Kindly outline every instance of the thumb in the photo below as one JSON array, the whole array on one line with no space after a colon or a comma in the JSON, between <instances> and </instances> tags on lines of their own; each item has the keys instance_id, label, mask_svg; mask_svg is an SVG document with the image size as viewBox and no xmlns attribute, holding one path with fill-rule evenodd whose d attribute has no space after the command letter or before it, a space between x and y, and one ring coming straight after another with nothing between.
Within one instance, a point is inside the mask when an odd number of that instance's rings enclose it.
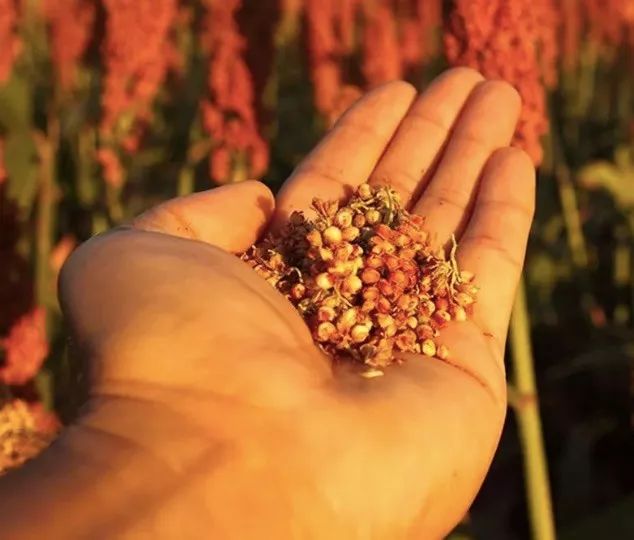
<instances>
[{"instance_id":1,"label":"thumb","mask_svg":"<svg viewBox=\"0 0 634 540\"><path fill-rule=\"evenodd\" d=\"M256 241L265 229L273 213L275 205L274 198L270 190L259 181L247 181L217 188L170 200L155 207L138 216L132 223L132 227L141 230L164 233L170 235L209 243L232 253L237 253L245 250Z\"/></svg>"}]
</instances>

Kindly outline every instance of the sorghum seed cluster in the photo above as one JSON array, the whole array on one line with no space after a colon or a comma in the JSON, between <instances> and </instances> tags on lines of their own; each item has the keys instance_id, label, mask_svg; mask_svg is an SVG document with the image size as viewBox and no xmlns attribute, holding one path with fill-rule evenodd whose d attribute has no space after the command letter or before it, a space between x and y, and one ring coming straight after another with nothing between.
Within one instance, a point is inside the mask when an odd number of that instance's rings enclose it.
<instances>
[{"instance_id":1,"label":"sorghum seed cluster","mask_svg":"<svg viewBox=\"0 0 634 540\"><path fill-rule=\"evenodd\" d=\"M377 187L361 184L346 205L314 198L312 206L318 217L308 220L302 212L294 212L284 229L278 234L269 236L243 254L242 258L294 305L306 321L318 346L335 359L353 359L370 367L369 374L381 374L380 369L399 360L394 353L409 352L445 359L450 355L447 347L438 343L439 330L452 320L466 321L476 298L477 288L473 283L473 273L458 270L455 258L456 242L448 255L441 249L433 249L427 232L423 230L424 218L409 213L402 207L397 193L388 187Z\"/></svg>"}]
</instances>

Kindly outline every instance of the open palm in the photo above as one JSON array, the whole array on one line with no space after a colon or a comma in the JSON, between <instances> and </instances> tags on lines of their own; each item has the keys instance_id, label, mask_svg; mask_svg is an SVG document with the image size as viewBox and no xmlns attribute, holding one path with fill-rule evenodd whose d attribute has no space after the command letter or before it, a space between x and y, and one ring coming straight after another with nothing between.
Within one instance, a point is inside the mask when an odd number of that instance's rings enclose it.
<instances>
[{"instance_id":1,"label":"open palm","mask_svg":"<svg viewBox=\"0 0 634 540\"><path fill-rule=\"evenodd\" d=\"M132 514L120 519L120 531L136 538L153 529L178 538L441 538L462 517L479 488L497 446L506 408L503 356L510 311L522 265L534 198L534 170L527 155L509 145L521 106L516 92L504 82L485 81L474 70L454 69L441 76L419 97L408 83L392 82L369 93L349 110L291 176L275 200L262 183L246 182L167 202L138 218L131 226L91 240L75 253L61 275L61 301L70 321L76 346L90 362L93 383L90 410L79 420L77 428L105 433L141 449L149 458L133 467L141 482ZM308 328L286 300L231 254L243 251L270 227L279 225L295 209L307 210L313 197L345 199L354 185L366 181L392 184L413 211L426 216L426 227L441 244L457 234L459 265L474 272L481 290L472 321L447 326L440 338L453 352L448 362L412 355L404 365L388 369L383 377L368 380L333 368L312 343ZM151 474L153 459L166 465L164 475Z\"/></svg>"}]
</instances>

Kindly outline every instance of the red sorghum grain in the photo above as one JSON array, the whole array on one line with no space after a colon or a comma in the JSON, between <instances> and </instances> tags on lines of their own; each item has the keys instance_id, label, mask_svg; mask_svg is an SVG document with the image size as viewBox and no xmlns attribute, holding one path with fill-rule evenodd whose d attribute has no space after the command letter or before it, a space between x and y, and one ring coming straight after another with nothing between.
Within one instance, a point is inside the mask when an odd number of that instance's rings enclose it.
<instances>
[{"instance_id":1,"label":"red sorghum grain","mask_svg":"<svg viewBox=\"0 0 634 540\"><path fill-rule=\"evenodd\" d=\"M417 353L446 360L450 353L445 345L437 343L439 331L451 321L466 321L471 311L478 288L473 283L472 272L458 269L455 257L456 243L448 254L431 246L428 235L422 228L424 221L420 216L411 215L401 205L398 195L390 187L374 187L363 183L346 204L314 198L312 206L318 217L309 220L303 213L295 212L284 229L250 248L242 258L291 302L305 319L318 346L335 360L353 360L369 366L363 375L370 378L381 374L381 368L400 361L394 354L401 352Z\"/></svg>"}]
</instances>

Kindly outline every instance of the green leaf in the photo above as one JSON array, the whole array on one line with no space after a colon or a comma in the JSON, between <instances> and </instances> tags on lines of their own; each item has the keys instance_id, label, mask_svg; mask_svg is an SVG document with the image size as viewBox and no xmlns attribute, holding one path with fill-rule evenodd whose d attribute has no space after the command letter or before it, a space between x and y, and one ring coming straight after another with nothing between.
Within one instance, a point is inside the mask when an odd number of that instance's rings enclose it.
<instances>
[{"instance_id":1,"label":"green leaf","mask_svg":"<svg viewBox=\"0 0 634 540\"><path fill-rule=\"evenodd\" d=\"M634 152L628 148L623 146L616 149L614 162L602 161L596 161L582 168L579 172L579 180L582 185L589 189L604 189L612 195L615 201L621 208L626 210L634 208Z\"/></svg>"},{"instance_id":2,"label":"green leaf","mask_svg":"<svg viewBox=\"0 0 634 540\"><path fill-rule=\"evenodd\" d=\"M6 132L10 132L17 129L24 130L31 124L33 111L32 108L30 86L26 79L14 72L12 76L6 84L0 87L0 130Z\"/></svg>"},{"instance_id":3,"label":"green leaf","mask_svg":"<svg viewBox=\"0 0 634 540\"><path fill-rule=\"evenodd\" d=\"M5 139L4 155L5 165L8 175L8 197L24 210L28 210L32 205L37 193L37 180L38 164L35 144L29 131L25 129L9 132Z\"/></svg>"}]
</instances>

